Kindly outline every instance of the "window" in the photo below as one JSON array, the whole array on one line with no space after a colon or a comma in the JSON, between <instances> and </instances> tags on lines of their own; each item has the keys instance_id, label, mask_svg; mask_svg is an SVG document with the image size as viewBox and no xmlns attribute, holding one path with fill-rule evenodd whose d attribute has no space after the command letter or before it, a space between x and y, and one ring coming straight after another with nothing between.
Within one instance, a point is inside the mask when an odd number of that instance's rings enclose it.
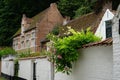
<instances>
[{"instance_id":1,"label":"window","mask_svg":"<svg viewBox=\"0 0 120 80\"><path fill-rule=\"evenodd\" d=\"M31 42L31 47L34 47L35 45L35 39L32 39Z\"/></svg>"},{"instance_id":2,"label":"window","mask_svg":"<svg viewBox=\"0 0 120 80\"><path fill-rule=\"evenodd\" d=\"M112 37L112 27L111 20L107 21L106 22L106 38Z\"/></svg>"},{"instance_id":3,"label":"window","mask_svg":"<svg viewBox=\"0 0 120 80\"><path fill-rule=\"evenodd\" d=\"M29 40L30 38L30 34L27 34L26 36L26 40Z\"/></svg>"},{"instance_id":4,"label":"window","mask_svg":"<svg viewBox=\"0 0 120 80\"><path fill-rule=\"evenodd\" d=\"M32 38L35 38L35 32L32 32Z\"/></svg>"},{"instance_id":5,"label":"window","mask_svg":"<svg viewBox=\"0 0 120 80\"><path fill-rule=\"evenodd\" d=\"M30 41L28 39L26 42L26 48L30 48Z\"/></svg>"},{"instance_id":6,"label":"window","mask_svg":"<svg viewBox=\"0 0 120 80\"><path fill-rule=\"evenodd\" d=\"M18 39L16 39L14 44L16 51L18 48Z\"/></svg>"},{"instance_id":7,"label":"window","mask_svg":"<svg viewBox=\"0 0 120 80\"><path fill-rule=\"evenodd\" d=\"M15 49L15 40L13 40L13 49Z\"/></svg>"},{"instance_id":8,"label":"window","mask_svg":"<svg viewBox=\"0 0 120 80\"><path fill-rule=\"evenodd\" d=\"M23 49L25 45L23 40L21 43L21 48Z\"/></svg>"},{"instance_id":9,"label":"window","mask_svg":"<svg viewBox=\"0 0 120 80\"><path fill-rule=\"evenodd\" d=\"M25 39L25 37L23 35L21 38L21 41L24 41Z\"/></svg>"}]
</instances>

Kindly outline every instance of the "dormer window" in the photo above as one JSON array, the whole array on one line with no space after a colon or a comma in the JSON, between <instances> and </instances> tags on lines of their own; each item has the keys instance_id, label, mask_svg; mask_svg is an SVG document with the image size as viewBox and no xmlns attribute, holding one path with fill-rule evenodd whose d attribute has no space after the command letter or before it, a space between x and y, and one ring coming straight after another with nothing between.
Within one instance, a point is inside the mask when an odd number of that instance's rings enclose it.
<instances>
[{"instance_id":1,"label":"dormer window","mask_svg":"<svg viewBox=\"0 0 120 80\"><path fill-rule=\"evenodd\" d=\"M106 38L108 38L112 37L112 26L111 22L112 24L111 20L109 20L105 22L106 24Z\"/></svg>"}]
</instances>

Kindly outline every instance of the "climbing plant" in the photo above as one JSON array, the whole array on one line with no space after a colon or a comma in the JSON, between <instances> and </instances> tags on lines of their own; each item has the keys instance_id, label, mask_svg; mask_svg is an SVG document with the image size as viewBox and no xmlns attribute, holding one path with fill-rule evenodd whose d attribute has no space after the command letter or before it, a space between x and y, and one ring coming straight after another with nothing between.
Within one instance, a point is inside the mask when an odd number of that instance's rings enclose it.
<instances>
[{"instance_id":1,"label":"climbing plant","mask_svg":"<svg viewBox=\"0 0 120 80\"><path fill-rule=\"evenodd\" d=\"M61 72L69 74L71 73L72 65L73 62L77 60L79 56L79 52L78 49L82 48L83 45L92 42L100 41L100 38L94 35L90 30L90 28L89 28L85 31L83 30L80 32L74 30L69 27L68 26L68 30L66 34L69 35L71 35L66 37L61 38L55 35L51 34L48 35L49 40L50 38L50 43L49 45L51 49L49 50L53 53L50 53L48 57L49 57L49 61L53 62L55 65L56 70L57 72Z\"/></svg>"}]
</instances>

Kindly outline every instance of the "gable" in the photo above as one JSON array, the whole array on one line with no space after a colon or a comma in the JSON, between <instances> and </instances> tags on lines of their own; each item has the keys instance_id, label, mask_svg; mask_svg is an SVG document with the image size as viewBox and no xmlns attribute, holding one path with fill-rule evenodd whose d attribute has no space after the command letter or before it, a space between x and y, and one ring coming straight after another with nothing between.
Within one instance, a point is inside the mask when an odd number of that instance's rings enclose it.
<instances>
[{"instance_id":1,"label":"gable","mask_svg":"<svg viewBox=\"0 0 120 80\"><path fill-rule=\"evenodd\" d=\"M112 20L114 16L114 14L108 9L107 9L103 16L101 22L100 20L100 24L99 24L97 29L95 33L95 35L102 38L102 40L105 40L106 38L106 21Z\"/></svg>"},{"instance_id":2,"label":"gable","mask_svg":"<svg viewBox=\"0 0 120 80\"><path fill-rule=\"evenodd\" d=\"M50 16L48 14L48 12L51 12L51 10L57 11L59 16L62 18L63 18L61 14L60 15L58 8L57 10L57 5L54 3L52 3L49 8L46 9L35 16L31 18L27 18L27 16L25 20L26 20L26 24L29 24L27 25L28 27L23 31L26 32L37 27L37 23L39 23L43 20L44 20L46 16ZM22 29L21 27L14 35L13 37L17 36L21 34ZM23 24L21 24L21 26L22 28ZM51 9L52 8L54 9ZM53 15L53 17L54 17L54 16Z\"/></svg>"}]
</instances>

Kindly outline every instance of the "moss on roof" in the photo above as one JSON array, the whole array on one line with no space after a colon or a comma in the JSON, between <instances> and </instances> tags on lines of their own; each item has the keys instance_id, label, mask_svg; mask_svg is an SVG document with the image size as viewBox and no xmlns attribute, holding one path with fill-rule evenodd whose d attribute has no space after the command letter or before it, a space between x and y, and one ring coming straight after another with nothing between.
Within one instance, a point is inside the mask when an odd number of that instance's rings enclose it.
<instances>
[{"instance_id":1,"label":"moss on roof","mask_svg":"<svg viewBox=\"0 0 120 80\"><path fill-rule=\"evenodd\" d=\"M49 9L48 7L47 9L46 9L40 13L33 17L32 16L32 21L30 26L27 30L31 29L32 28L36 27L36 23L41 21L45 16L47 13Z\"/></svg>"},{"instance_id":2,"label":"moss on roof","mask_svg":"<svg viewBox=\"0 0 120 80\"><path fill-rule=\"evenodd\" d=\"M48 7L47 9L46 9L35 16L31 18L29 19L31 19L30 26L30 27L25 30L27 31L36 27L36 23L41 21L45 16L47 13L49 9ZM12 36L14 37L20 34L21 34L21 28Z\"/></svg>"},{"instance_id":3,"label":"moss on roof","mask_svg":"<svg viewBox=\"0 0 120 80\"><path fill-rule=\"evenodd\" d=\"M19 29L18 30L13 36L13 37L17 36L21 34L21 28Z\"/></svg>"}]
</instances>

